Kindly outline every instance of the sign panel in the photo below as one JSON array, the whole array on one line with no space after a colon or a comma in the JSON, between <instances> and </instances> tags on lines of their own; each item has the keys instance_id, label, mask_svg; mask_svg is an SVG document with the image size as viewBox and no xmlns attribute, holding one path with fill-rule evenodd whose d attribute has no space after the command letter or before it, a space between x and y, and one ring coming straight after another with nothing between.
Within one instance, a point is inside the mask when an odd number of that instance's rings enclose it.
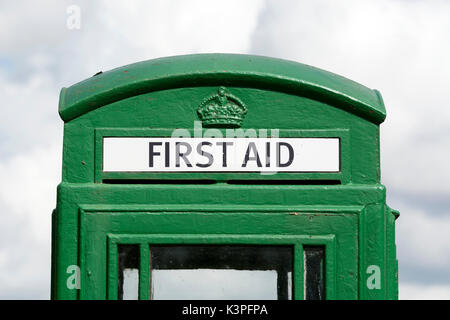
<instances>
[{"instance_id":1,"label":"sign panel","mask_svg":"<svg viewBox=\"0 0 450 320\"><path fill-rule=\"evenodd\" d=\"M340 138L178 138L156 137L103 137L103 172L340 172Z\"/></svg>"}]
</instances>

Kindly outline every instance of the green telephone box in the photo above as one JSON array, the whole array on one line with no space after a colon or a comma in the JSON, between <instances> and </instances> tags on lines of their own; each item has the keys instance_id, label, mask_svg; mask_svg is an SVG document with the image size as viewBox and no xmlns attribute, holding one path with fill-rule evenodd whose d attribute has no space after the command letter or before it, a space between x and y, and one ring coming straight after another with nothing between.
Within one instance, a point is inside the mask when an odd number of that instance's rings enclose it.
<instances>
[{"instance_id":1,"label":"green telephone box","mask_svg":"<svg viewBox=\"0 0 450 320\"><path fill-rule=\"evenodd\" d=\"M385 109L379 93L340 76L294 62L258 56L221 54L203 54L162 58L133 64L96 75L61 91L59 112L64 122L63 173L57 194L57 207L53 215L52 271L52 298L57 299L396 299L398 295L397 266L394 230L398 212L387 207L384 186L380 184L380 153L379 126L385 118Z\"/></svg>"}]
</instances>

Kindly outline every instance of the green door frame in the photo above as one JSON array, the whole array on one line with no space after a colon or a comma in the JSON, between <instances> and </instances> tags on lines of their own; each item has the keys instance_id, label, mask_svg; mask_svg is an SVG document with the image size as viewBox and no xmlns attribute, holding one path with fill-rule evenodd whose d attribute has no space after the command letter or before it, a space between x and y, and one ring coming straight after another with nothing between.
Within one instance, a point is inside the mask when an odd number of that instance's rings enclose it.
<instances>
[{"instance_id":1,"label":"green door frame","mask_svg":"<svg viewBox=\"0 0 450 320\"><path fill-rule=\"evenodd\" d=\"M135 244L140 246L139 297L145 300L149 298L149 246L162 244L257 245L283 245L292 246L294 250L293 283L293 299L300 300L304 299L303 268L303 245L325 245L326 299L358 298L358 243L360 207L327 208L307 210L304 207L296 213L281 211L276 208L255 208L243 210L243 206L201 211L180 210L179 206L172 208L161 208L149 207L148 210L126 211L120 208L88 206L80 210L81 232L80 252L81 282L80 299L117 299L118 259L117 244ZM351 276L338 278L337 274L346 274ZM337 288L350 288L347 293ZM328 231L323 227L324 223L329 226ZM315 225L321 225L319 230ZM101 290L106 287L106 292Z\"/></svg>"}]
</instances>

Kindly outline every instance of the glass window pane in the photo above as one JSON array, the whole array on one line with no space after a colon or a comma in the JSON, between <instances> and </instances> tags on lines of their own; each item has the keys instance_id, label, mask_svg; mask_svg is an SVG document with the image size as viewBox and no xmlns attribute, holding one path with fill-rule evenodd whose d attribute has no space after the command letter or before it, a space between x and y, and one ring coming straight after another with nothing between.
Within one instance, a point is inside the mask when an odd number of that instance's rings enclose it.
<instances>
[{"instance_id":1,"label":"glass window pane","mask_svg":"<svg viewBox=\"0 0 450 320\"><path fill-rule=\"evenodd\" d=\"M187 245L183 246L150 246L151 264L151 299L158 299L292 299L292 262L293 248L289 246L253 246L231 245L213 245L209 246L197 245Z\"/></svg>"},{"instance_id":2,"label":"glass window pane","mask_svg":"<svg viewBox=\"0 0 450 320\"><path fill-rule=\"evenodd\" d=\"M325 300L325 246L303 246L304 256L304 296L306 300Z\"/></svg>"},{"instance_id":3,"label":"glass window pane","mask_svg":"<svg viewBox=\"0 0 450 320\"><path fill-rule=\"evenodd\" d=\"M247 299L276 300L277 296L276 285L277 287L277 275L276 271L262 271L206 269L181 269L177 270L152 270L152 299L157 300L177 299L184 300L197 300L208 299L213 300L234 299L238 300Z\"/></svg>"},{"instance_id":4,"label":"glass window pane","mask_svg":"<svg viewBox=\"0 0 450 320\"><path fill-rule=\"evenodd\" d=\"M118 300L137 300L139 296L139 245L118 245Z\"/></svg>"},{"instance_id":5,"label":"glass window pane","mask_svg":"<svg viewBox=\"0 0 450 320\"><path fill-rule=\"evenodd\" d=\"M139 269L135 268L131 269L132 268L125 268L123 271L123 294L122 299L125 300L138 300L139 296Z\"/></svg>"}]
</instances>

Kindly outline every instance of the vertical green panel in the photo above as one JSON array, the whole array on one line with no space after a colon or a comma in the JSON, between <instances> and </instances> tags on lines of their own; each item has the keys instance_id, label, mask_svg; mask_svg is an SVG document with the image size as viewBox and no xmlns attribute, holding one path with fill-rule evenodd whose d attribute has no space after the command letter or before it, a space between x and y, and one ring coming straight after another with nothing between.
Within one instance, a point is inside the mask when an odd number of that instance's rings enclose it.
<instances>
[{"instance_id":1,"label":"vertical green panel","mask_svg":"<svg viewBox=\"0 0 450 320\"><path fill-rule=\"evenodd\" d=\"M374 204L366 206L366 219L365 224L367 233L366 233L364 246L365 254L365 263L361 280L364 294L362 299L379 300L387 299L387 288L388 282L387 261L386 256L387 252L386 241L386 222L384 205L380 204ZM369 284L377 281L380 285L377 287Z\"/></svg>"},{"instance_id":2,"label":"vertical green panel","mask_svg":"<svg viewBox=\"0 0 450 320\"><path fill-rule=\"evenodd\" d=\"M150 270L150 265L149 244L147 243L140 243L140 259L139 282L139 300L149 300L149 292Z\"/></svg>"},{"instance_id":3,"label":"vertical green panel","mask_svg":"<svg viewBox=\"0 0 450 320\"><path fill-rule=\"evenodd\" d=\"M304 263L303 258L303 246L301 243L297 243L294 247L294 263L293 272L294 270L293 278L294 296L294 300L303 300L304 298L304 288L303 267Z\"/></svg>"},{"instance_id":4,"label":"vertical green panel","mask_svg":"<svg viewBox=\"0 0 450 320\"><path fill-rule=\"evenodd\" d=\"M56 246L57 242L56 235L56 221L57 213L56 215L56 210L55 208L52 212L51 219L52 230L51 235L51 294L50 298L52 299L56 299L56 291L57 293L56 286L56 271L57 269L55 263L56 265L56 251L57 253Z\"/></svg>"},{"instance_id":5,"label":"vertical green panel","mask_svg":"<svg viewBox=\"0 0 450 320\"><path fill-rule=\"evenodd\" d=\"M110 240L108 243L108 282L107 284L108 300L117 300L118 296L118 286L117 288L118 280L118 252L117 243Z\"/></svg>"},{"instance_id":6,"label":"vertical green panel","mask_svg":"<svg viewBox=\"0 0 450 320\"><path fill-rule=\"evenodd\" d=\"M336 263L337 263L336 254L337 256L335 239L333 236L333 241L330 241L325 244L325 263L326 271L325 269L326 291L326 300L333 300L337 299L336 291L337 273ZM339 248L343 251L340 256L344 259L352 259L352 256L346 256L344 252L345 252L346 248Z\"/></svg>"},{"instance_id":7,"label":"vertical green panel","mask_svg":"<svg viewBox=\"0 0 450 320\"><path fill-rule=\"evenodd\" d=\"M398 299L398 273L396 256L395 233L395 226L396 218L399 214L398 211L393 210L387 206L385 207L386 221L386 233L387 231L386 239L387 243L386 244L386 251L387 266L386 270L387 274L387 292L386 299Z\"/></svg>"}]
</instances>

